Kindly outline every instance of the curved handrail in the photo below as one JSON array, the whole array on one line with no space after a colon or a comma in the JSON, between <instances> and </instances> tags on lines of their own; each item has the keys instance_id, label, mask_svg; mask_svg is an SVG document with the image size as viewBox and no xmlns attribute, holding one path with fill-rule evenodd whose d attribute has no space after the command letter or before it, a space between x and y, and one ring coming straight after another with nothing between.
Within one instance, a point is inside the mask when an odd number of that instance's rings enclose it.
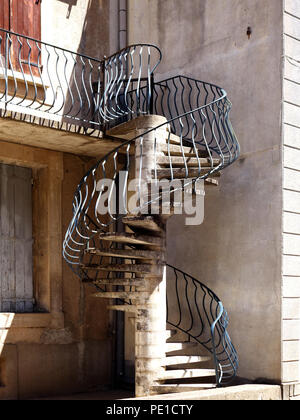
<instances>
[{"instance_id":1,"label":"curved handrail","mask_svg":"<svg viewBox=\"0 0 300 420\"><path fill-rule=\"evenodd\" d=\"M191 339L201 345L213 355L216 372L217 385L226 385L232 381L236 374L238 367L238 360L237 353L231 341L227 331L228 321L228 316L221 301L215 293L205 285L195 278L171 265L167 264L169 269L167 277L167 323L184 333Z\"/></svg>"},{"instance_id":2,"label":"curved handrail","mask_svg":"<svg viewBox=\"0 0 300 420\"><path fill-rule=\"evenodd\" d=\"M155 70L160 63L162 58L161 50L154 44L139 44L131 45L121 50L105 59L104 68L104 87L99 107L99 112L104 124L105 129L110 128L120 123L126 118L131 118L148 113L150 107L152 91L151 87L153 74ZM141 106L142 98L142 94L145 98L145 89L147 101L143 101L143 107ZM136 99L132 102L133 94Z\"/></svg>"}]
</instances>

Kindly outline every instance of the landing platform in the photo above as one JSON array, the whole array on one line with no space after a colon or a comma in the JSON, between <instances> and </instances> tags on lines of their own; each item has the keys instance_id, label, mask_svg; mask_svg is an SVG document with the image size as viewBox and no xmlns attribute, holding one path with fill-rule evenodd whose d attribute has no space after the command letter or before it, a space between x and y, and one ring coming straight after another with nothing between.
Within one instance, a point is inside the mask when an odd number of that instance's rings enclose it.
<instances>
[{"instance_id":1,"label":"landing platform","mask_svg":"<svg viewBox=\"0 0 300 420\"><path fill-rule=\"evenodd\" d=\"M87 135L85 127L72 124L53 119L53 120L43 118L39 116L24 114L12 111L0 110L0 140L7 142L29 146L50 150L98 158L103 156L123 142L123 141L111 139L103 137L102 131L88 129L91 135Z\"/></svg>"}]
</instances>

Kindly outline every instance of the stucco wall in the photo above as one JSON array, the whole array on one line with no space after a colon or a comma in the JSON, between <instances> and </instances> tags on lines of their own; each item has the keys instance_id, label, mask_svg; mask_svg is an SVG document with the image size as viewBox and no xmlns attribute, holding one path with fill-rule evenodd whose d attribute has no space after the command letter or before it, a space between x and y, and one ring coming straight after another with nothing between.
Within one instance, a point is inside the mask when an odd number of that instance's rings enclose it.
<instances>
[{"instance_id":1,"label":"stucco wall","mask_svg":"<svg viewBox=\"0 0 300 420\"><path fill-rule=\"evenodd\" d=\"M47 0L42 3L42 41L67 49L97 58L101 58L105 55L115 52L118 35L116 25L116 17L117 13L116 6L116 0L107 1L105 0ZM109 22L113 22L112 26Z\"/></svg>"},{"instance_id":2,"label":"stucco wall","mask_svg":"<svg viewBox=\"0 0 300 420\"><path fill-rule=\"evenodd\" d=\"M230 317L230 334L240 356L239 375L250 379L263 378L274 381L280 381L281 258L281 183L281 113L282 4L282 0L213 0L176 0L176 8L173 0L129 0L129 43L150 42L160 45L163 53L163 61L157 70L157 79L179 74L183 74L218 84L226 90L233 105L231 119L241 145L242 155L237 163L225 171L220 181L220 188L207 189L204 223L198 227L186 227L177 215L170 220L168 228L168 262L190 273L213 289L222 299ZM248 40L247 29L250 25L253 35Z\"/></svg>"}]
</instances>

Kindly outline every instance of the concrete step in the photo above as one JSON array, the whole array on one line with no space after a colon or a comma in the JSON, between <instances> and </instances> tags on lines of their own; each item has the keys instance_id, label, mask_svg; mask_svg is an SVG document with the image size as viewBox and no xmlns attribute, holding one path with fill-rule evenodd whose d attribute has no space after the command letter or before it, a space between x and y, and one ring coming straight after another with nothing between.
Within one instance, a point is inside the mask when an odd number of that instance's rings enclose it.
<instances>
[{"instance_id":1,"label":"concrete step","mask_svg":"<svg viewBox=\"0 0 300 420\"><path fill-rule=\"evenodd\" d=\"M157 221L154 217L150 216L128 216L130 217L125 217L122 219L123 223L130 227L132 229L140 229L145 230L159 234L164 235L165 231L165 230L162 224Z\"/></svg>"},{"instance_id":2,"label":"concrete step","mask_svg":"<svg viewBox=\"0 0 300 420\"><path fill-rule=\"evenodd\" d=\"M162 366L169 367L173 367L190 364L207 362L207 361L211 360L211 358L207 356L173 356L169 357L166 357L163 361Z\"/></svg>"},{"instance_id":3,"label":"concrete step","mask_svg":"<svg viewBox=\"0 0 300 420\"><path fill-rule=\"evenodd\" d=\"M112 310L131 313L136 313L137 309L135 305L111 305L107 306L108 311L109 310Z\"/></svg>"},{"instance_id":4,"label":"concrete step","mask_svg":"<svg viewBox=\"0 0 300 420\"><path fill-rule=\"evenodd\" d=\"M91 295L91 297L98 298L118 299L125 300L132 300L141 299L146 300L149 296L149 294L144 292L127 292L122 291L118 292L98 292Z\"/></svg>"},{"instance_id":5,"label":"concrete step","mask_svg":"<svg viewBox=\"0 0 300 420\"><path fill-rule=\"evenodd\" d=\"M91 249L86 251L87 254L101 256L113 257L118 258L142 260L145 259L145 260L149 260L151 259L156 260L160 259L161 255L161 253L156 251L145 250L127 249L106 249L103 248L99 249Z\"/></svg>"},{"instance_id":6,"label":"concrete step","mask_svg":"<svg viewBox=\"0 0 300 420\"><path fill-rule=\"evenodd\" d=\"M182 331L178 330L175 330L174 334L172 336L168 341L168 343L190 343L189 336ZM196 343L191 343L193 344L198 344Z\"/></svg>"},{"instance_id":7,"label":"concrete step","mask_svg":"<svg viewBox=\"0 0 300 420\"><path fill-rule=\"evenodd\" d=\"M181 370L168 370L164 371L158 379L158 381L173 380L175 379L178 380L186 379L191 378L197 378L210 377L215 376L216 373L214 369L183 369Z\"/></svg>"},{"instance_id":8,"label":"concrete step","mask_svg":"<svg viewBox=\"0 0 300 420\"><path fill-rule=\"evenodd\" d=\"M174 355L171 353L189 349L199 349L199 345L196 343L187 342L185 343L181 342L171 343L166 342L166 355Z\"/></svg>"},{"instance_id":9,"label":"concrete step","mask_svg":"<svg viewBox=\"0 0 300 420\"><path fill-rule=\"evenodd\" d=\"M144 287L146 286L146 282L142 279L132 278L122 278L112 277L114 278L100 279L96 280L90 279L85 279L84 278L83 283L92 283L99 286L104 285L108 285L108 284L116 286L131 286Z\"/></svg>"},{"instance_id":10,"label":"concrete step","mask_svg":"<svg viewBox=\"0 0 300 420\"><path fill-rule=\"evenodd\" d=\"M104 272L122 272L143 274L147 274L153 276L160 276L161 274L159 265L141 264L114 264L110 265L82 265L80 269L89 271L88 270Z\"/></svg>"},{"instance_id":11,"label":"concrete step","mask_svg":"<svg viewBox=\"0 0 300 420\"><path fill-rule=\"evenodd\" d=\"M137 233L106 233L98 235L101 240L119 243L123 243L123 244L147 246L156 248L156 250L161 249L162 245L162 241L161 238L153 236L136 234Z\"/></svg>"},{"instance_id":12,"label":"concrete step","mask_svg":"<svg viewBox=\"0 0 300 420\"><path fill-rule=\"evenodd\" d=\"M173 179L177 179L196 178L206 175L209 172L210 168L204 168L200 172L198 168L189 168L187 174L185 168L173 168L173 171L171 172L170 168L167 169L158 169L156 172L157 179L170 179L172 178L172 174L173 172ZM217 172L210 176L210 178L217 177L221 176L219 175L221 174ZM153 170L153 178L155 178L155 173Z\"/></svg>"},{"instance_id":13,"label":"concrete step","mask_svg":"<svg viewBox=\"0 0 300 420\"><path fill-rule=\"evenodd\" d=\"M205 185L210 186L217 186L219 185L219 181L217 179L213 178L208 178L206 179L205 180Z\"/></svg>"},{"instance_id":14,"label":"concrete step","mask_svg":"<svg viewBox=\"0 0 300 420\"><path fill-rule=\"evenodd\" d=\"M191 148L193 147L193 143L190 141L180 137L172 133L168 132L167 131L166 144L170 143L169 144L176 146L180 146L183 145L184 147ZM204 150L205 152L207 151L205 150Z\"/></svg>"},{"instance_id":15,"label":"concrete step","mask_svg":"<svg viewBox=\"0 0 300 420\"><path fill-rule=\"evenodd\" d=\"M216 388L216 385L212 384L164 384L160 385L156 385L152 387L151 388L152 391L157 394L166 394L175 393L188 392L200 390L211 389Z\"/></svg>"},{"instance_id":16,"label":"concrete step","mask_svg":"<svg viewBox=\"0 0 300 420\"><path fill-rule=\"evenodd\" d=\"M188 157L185 159L182 157L171 157L171 159L167 156L160 156L158 157L157 158L157 163L161 166L165 166L170 167L171 165L174 167L185 167L185 163L188 167L197 167L206 168L206 167L210 168L217 167L220 163L220 159L198 158Z\"/></svg>"},{"instance_id":17,"label":"concrete step","mask_svg":"<svg viewBox=\"0 0 300 420\"><path fill-rule=\"evenodd\" d=\"M184 141L178 136L170 132L167 132L166 135L167 135L166 140L167 145L169 143L175 145L179 145L183 143Z\"/></svg>"},{"instance_id":18,"label":"concrete step","mask_svg":"<svg viewBox=\"0 0 300 420\"><path fill-rule=\"evenodd\" d=\"M160 146L160 150L167 155L170 153L171 156L179 156L183 157L183 153L185 157L197 157L196 152L193 146L190 147L177 145L171 144L170 145L166 144L167 145ZM208 154L206 150L201 150L197 149L198 155L198 157L204 157L204 158L208 156Z\"/></svg>"}]
</instances>

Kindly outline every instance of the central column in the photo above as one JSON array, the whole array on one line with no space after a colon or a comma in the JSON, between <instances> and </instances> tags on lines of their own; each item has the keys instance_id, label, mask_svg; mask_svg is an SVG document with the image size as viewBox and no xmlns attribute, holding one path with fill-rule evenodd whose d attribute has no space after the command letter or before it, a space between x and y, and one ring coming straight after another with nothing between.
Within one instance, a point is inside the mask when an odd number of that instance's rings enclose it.
<instances>
[{"instance_id":1,"label":"central column","mask_svg":"<svg viewBox=\"0 0 300 420\"><path fill-rule=\"evenodd\" d=\"M162 363L166 353L165 349L166 339L166 267L165 263L166 249L166 245L165 224L161 223L156 219L160 226L160 233L152 233L160 237L160 259L157 261L148 262L153 264L153 275L149 274L143 276L145 283L145 287L139 290L146 292L146 299L136 302L137 308L135 326L135 381L136 397L141 397L151 395L151 387L157 383L158 378L162 377L164 370ZM141 203L150 201L148 194L151 190L151 182L154 173L156 158L160 153L160 145L166 142L166 125L147 134L144 133L166 122L166 119L160 116L146 116L139 119L136 134L141 136L136 140L135 157L135 175L137 183L141 179L139 191L141 195ZM144 214L145 220L148 215Z\"/></svg>"}]
</instances>

